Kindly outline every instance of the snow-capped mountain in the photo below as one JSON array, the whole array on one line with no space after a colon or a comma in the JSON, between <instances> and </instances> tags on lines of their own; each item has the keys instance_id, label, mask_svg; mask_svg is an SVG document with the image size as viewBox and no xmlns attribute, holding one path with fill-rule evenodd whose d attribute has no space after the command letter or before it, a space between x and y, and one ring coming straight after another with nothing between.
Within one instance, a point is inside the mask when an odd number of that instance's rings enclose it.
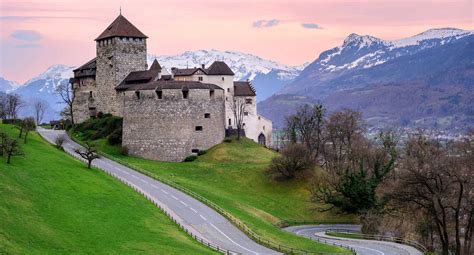
<instances>
[{"instance_id":1,"label":"snow-capped mountain","mask_svg":"<svg viewBox=\"0 0 474 255\"><path fill-rule=\"evenodd\" d=\"M162 56L148 55L148 63L150 67L152 61L156 58L159 62L161 66L167 68L169 72L171 67L186 68L200 67L203 64L208 67L215 61L218 60L226 62L235 74L235 80L251 80L257 91L257 101L264 100L294 80L304 68L307 65L295 66L290 66L278 63L274 61L266 60L254 55L233 51L220 51L212 49L208 50L187 51L179 55L167 56Z\"/></svg>"},{"instance_id":2,"label":"snow-capped mountain","mask_svg":"<svg viewBox=\"0 0 474 255\"><path fill-rule=\"evenodd\" d=\"M277 75L280 80L293 80L305 66L289 66L272 61L263 59L257 56L250 54L233 51L220 51L213 49L209 50L187 51L179 55L167 56L162 56L148 55L148 63L150 64L155 58L159 61L160 65L169 69L172 67L185 68L201 67L202 64L208 67L215 61L224 61L234 71L236 80L252 80L259 74L267 74L272 71L276 71Z\"/></svg>"},{"instance_id":3,"label":"snow-capped mountain","mask_svg":"<svg viewBox=\"0 0 474 255\"><path fill-rule=\"evenodd\" d=\"M14 81L10 81L5 79L2 77L0 77L0 92L9 92L13 90L19 86L19 84L18 83Z\"/></svg>"},{"instance_id":4,"label":"snow-capped mountain","mask_svg":"<svg viewBox=\"0 0 474 255\"><path fill-rule=\"evenodd\" d=\"M249 54L237 52L210 50L200 50L196 51L188 51L182 54L173 56L164 56L148 55L147 58L149 66L156 57L162 66L169 70L173 67L183 68L188 67L198 67L203 64L208 66L216 60L224 60L236 74L235 78L238 80L253 80L253 85L257 91L258 100L265 99L286 85L293 81L296 76L300 73L304 66L300 66L294 67L281 64ZM55 93L56 87L60 84L68 82L69 78L73 76L72 70L76 67L63 65L53 65L44 72L31 79L24 84L15 88L8 87L5 91L19 94L27 101L32 101L41 99L49 103L50 108L46 120L58 118L63 106L60 99ZM26 109L24 114L30 114ZM0 92L2 87L0 82Z\"/></svg>"},{"instance_id":5,"label":"snow-capped mountain","mask_svg":"<svg viewBox=\"0 0 474 255\"><path fill-rule=\"evenodd\" d=\"M307 77L311 71L311 76L318 76L321 82L328 80L345 73L349 73L355 70L372 68L378 65L404 57L413 55L424 50L441 46L452 43L468 36L474 35L474 31L470 31L453 28L442 28L438 29L431 29L414 36L402 39L391 41L384 40L368 35L361 36L353 33L346 38L341 46L331 49L320 54L319 58L309 65L303 72L301 77ZM298 78L295 82L282 90L281 93L292 93L305 87L311 87L317 85L314 81L310 83Z\"/></svg>"},{"instance_id":6,"label":"snow-capped mountain","mask_svg":"<svg viewBox=\"0 0 474 255\"><path fill-rule=\"evenodd\" d=\"M351 34L343 41L342 45L321 53L319 58L306 67L293 82L259 105L259 110L274 121L274 127L282 123L284 113L291 114L300 103L322 102L331 110L343 108L350 108L364 112L365 117L374 125L409 125L421 127L451 129L462 129L469 125L474 125L472 115L474 92L474 31L451 28L429 30L414 36L398 40L389 41L366 35Z\"/></svg>"},{"instance_id":7,"label":"snow-capped mountain","mask_svg":"<svg viewBox=\"0 0 474 255\"><path fill-rule=\"evenodd\" d=\"M61 100L56 93L56 87L61 84L67 84L72 76L74 67L63 65L53 65L46 70L46 71L31 79L21 86L10 92L20 95L25 103L25 107L21 108L21 114L25 116L33 115L33 110L32 106L36 101L41 100L47 104L47 108L45 112L45 121L59 118L59 113L64 107Z\"/></svg>"}]
</instances>

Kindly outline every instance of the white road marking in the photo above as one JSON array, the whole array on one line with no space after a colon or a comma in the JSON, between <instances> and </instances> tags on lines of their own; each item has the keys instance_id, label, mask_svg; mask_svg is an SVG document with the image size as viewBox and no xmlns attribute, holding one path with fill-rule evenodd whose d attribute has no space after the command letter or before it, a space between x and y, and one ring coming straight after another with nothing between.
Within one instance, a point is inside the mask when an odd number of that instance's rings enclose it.
<instances>
[{"instance_id":1,"label":"white road marking","mask_svg":"<svg viewBox=\"0 0 474 255\"><path fill-rule=\"evenodd\" d=\"M199 215L203 220L207 221L207 220L203 215L199 214Z\"/></svg>"},{"instance_id":2,"label":"white road marking","mask_svg":"<svg viewBox=\"0 0 474 255\"><path fill-rule=\"evenodd\" d=\"M185 203L186 202L180 201L180 203L187 207L189 205Z\"/></svg>"},{"instance_id":3,"label":"white road marking","mask_svg":"<svg viewBox=\"0 0 474 255\"><path fill-rule=\"evenodd\" d=\"M194 209L195 208L190 207L190 210L197 214L199 213Z\"/></svg>"},{"instance_id":4,"label":"white road marking","mask_svg":"<svg viewBox=\"0 0 474 255\"><path fill-rule=\"evenodd\" d=\"M149 182L145 180L141 179L140 178L141 181L148 184Z\"/></svg>"},{"instance_id":5,"label":"white road marking","mask_svg":"<svg viewBox=\"0 0 474 255\"><path fill-rule=\"evenodd\" d=\"M161 189L162 192L166 194L170 194L168 192L163 189Z\"/></svg>"},{"instance_id":6,"label":"white road marking","mask_svg":"<svg viewBox=\"0 0 474 255\"><path fill-rule=\"evenodd\" d=\"M172 195L171 196L172 198L176 200L179 200L176 196Z\"/></svg>"},{"instance_id":7,"label":"white road marking","mask_svg":"<svg viewBox=\"0 0 474 255\"><path fill-rule=\"evenodd\" d=\"M258 253L247 248L239 244L234 241L228 236L213 224L211 222L210 224L211 226L224 236L233 243L238 246L252 253L257 255Z\"/></svg>"},{"instance_id":8,"label":"white road marking","mask_svg":"<svg viewBox=\"0 0 474 255\"><path fill-rule=\"evenodd\" d=\"M151 184L152 187L156 189L158 189L158 186L157 186L153 184Z\"/></svg>"},{"instance_id":9,"label":"white road marking","mask_svg":"<svg viewBox=\"0 0 474 255\"><path fill-rule=\"evenodd\" d=\"M382 255L384 255L386 254L378 250L370 248L360 246L352 245L348 245L348 246L356 248L365 249L373 251L378 253Z\"/></svg>"},{"instance_id":10,"label":"white road marking","mask_svg":"<svg viewBox=\"0 0 474 255\"><path fill-rule=\"evenodd\" d=\"M136 179L139 179L139 177L137 177L137 176L132 174L131 176Z\"/></svg>"}]
</instances>

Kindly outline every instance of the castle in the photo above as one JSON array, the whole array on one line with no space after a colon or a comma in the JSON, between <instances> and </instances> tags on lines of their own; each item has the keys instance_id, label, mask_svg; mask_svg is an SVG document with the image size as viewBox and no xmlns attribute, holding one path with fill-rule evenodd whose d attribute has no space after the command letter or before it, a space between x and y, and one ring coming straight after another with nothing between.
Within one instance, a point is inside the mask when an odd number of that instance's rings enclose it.
<instances>
[{"instance_id":1,"label":"castle","mask_svg":"<svg viewBox=\"0 0 474 255\"><path fill-rule=\"evenodd\" d=\"M127 148L129 154L149 159L165 161L181 161L188 156L211 147L222 142L225 136L235 132L237 116L242 116L242 126L245 136L265 146L271 145L272 122L257 114L256 93L250 82L234 81L234 73L225 62L216 61L210 65L183 69L172 67L169 71L155 60L148 70L147 63L147 55L146 36L121 14L96 38L96 57L75 70L71 82L74 93L73 111L75 122L79 123L95 116L100 112L123 117L122 145ZM242 114L234 114L236 101L243 102L239 108Z\"/></svg>"}]
</instances>

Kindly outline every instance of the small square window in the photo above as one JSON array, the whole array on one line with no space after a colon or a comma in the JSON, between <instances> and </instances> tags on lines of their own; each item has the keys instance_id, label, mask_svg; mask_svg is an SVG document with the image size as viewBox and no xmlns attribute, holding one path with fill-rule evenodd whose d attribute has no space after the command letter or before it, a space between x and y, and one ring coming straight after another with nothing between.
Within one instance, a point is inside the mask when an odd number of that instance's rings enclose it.
<instances>
[{"instance_id":1,"label":"small square window","mask_svg":"<svg viewBox=\"0 0 474 255\"><path fill-rule=\"evenodd\" d=\"M136 91L135 94L137 99L140 99L140 91Z\"/></svg>"},{"instance_id":2,"label":"small square window","mask_svg":"<svg viewBox=\"0 0 474 255\"><path fill-rule=\"evenodd\" d=\"M252 104L252 99L247 99L245 100L246 104Z\"/></svg>"},{"instance_id":3,"label":"small square window","mask_svg":"<svg viewBox=\"0 0 474 255\"><path fill-rule=\"evenodd\" d=\"M157 90L156 93L158 99L162 99L162 91L161 90Z\"/></svg>"},{"instance_id":4,"label":"small square window","mask_svg":"<svg viewBox=\"0 0 474 255\"><path fill-rule=\"evenodd\" d=\"M205 113L204 116L204 118L210 118L210 113Z\"/></svg>"},{"instance_id":5,"label":"small square window","mask_svg":"<svg viewBox=\"0 0 474 255\"><path fill-rule=\"evenodd\" d=\"M198 79L199 81L203 81L203 77L201 76L199 76Z\"/></svg>"},{"instance_id":6,"label":"small square window","mask_svg":"<svg viewBox=\"0 0 474 255\"><path fill-rule=\"evenodd\" d=\"M248 112L244 112L244 116L248 116Z\"/></svg>"},{"instance_id":7,"label":"small square window","mask_svg":"<svg viewBox=\"0 0 474 255\"><path fill-rule=\"evenodd\" d=\"M199 153L199 149L192 149L192 153Z\"/></svg>"},{"instance_id":8,"label":"small square window","mask_svg":"<svg viewBox=\"0 0 474 255\"><path fill-rule=\"evenodd\" d=\"M187 90L182 90L183 99L188 99L189 93L189 91Z\"/></svg>"},{"instance_id":9,"label":"small square window","mask_svg":"<svg viewBox=\"0 0 474 255\"><path fill-rule=\"evenodd\" d=\"M214 90L210 90L210 98L213 99L215 94Z\"/></svg>"},{"instance_id":10,"label":"small square window","mask_svg":"<svg viewBox=\"0 0 474 255\"><path fill-rule=\"evenodd\" d=\"M195 131L203 131L203 127L201 126L195 126Z\"/></svg>"}]
</instances>

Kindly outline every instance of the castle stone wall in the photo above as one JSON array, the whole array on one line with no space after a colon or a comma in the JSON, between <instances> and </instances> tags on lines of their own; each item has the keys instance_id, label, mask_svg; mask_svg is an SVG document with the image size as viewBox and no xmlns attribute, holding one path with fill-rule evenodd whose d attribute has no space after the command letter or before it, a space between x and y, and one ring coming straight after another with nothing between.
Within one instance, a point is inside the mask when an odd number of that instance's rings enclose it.
<instances>
[{"instance_id":1,"label":"castle stone wall","mask_svg":"<svg viewBox=\"0 0 474 255\"><path fill-rule=\"evenodd\" d=\"M181 89L162 89L162 99L158 99L155 90L141 90L139 99L134 91L128 91L123 94L124 106L124 112L122 145L126 146L130 155L142 157L147 159L177 162L192 154L194 150L205 150L222 142L225 136L224 120L225 116L224 95L224 90L215 90L212 100L209 89L189 89L189 98L184 100ZM202 127L202 131L197 131L196 126ZM209 118L204 117L209 114Z\"/></svg>"},{"instance_id":2,"label":"castle stone wall","mask_svg":"<svg viewBox=\"0 0 474 255\"><path fill-rule=\"evenodd\" d=\"M105 39L97 42L97 67L96 71L97 89L97 97L101 99L97 101L97 110L106 113L110 113L117 116L122 116L122 100L118 100L115 88L130 72L135 71L146 70L147 66L146 57L147 51L145 39L138 38L114 37L115 38Z\"/></svg>"},{"instance_id":3,"label":"castle stone wall","mask_svg":"<svg viewBox=\"0 0 474 255\"><path fill-rule=\"evenodd\" d=\"M73 108L74 120L76 123L80 123L90 118L92 109L96 108L95 98L97 95L97 88L95 80L93 77L87 77L83 78L80 78L73 84L74 94Z\"/></svg>"}]
</instances>

